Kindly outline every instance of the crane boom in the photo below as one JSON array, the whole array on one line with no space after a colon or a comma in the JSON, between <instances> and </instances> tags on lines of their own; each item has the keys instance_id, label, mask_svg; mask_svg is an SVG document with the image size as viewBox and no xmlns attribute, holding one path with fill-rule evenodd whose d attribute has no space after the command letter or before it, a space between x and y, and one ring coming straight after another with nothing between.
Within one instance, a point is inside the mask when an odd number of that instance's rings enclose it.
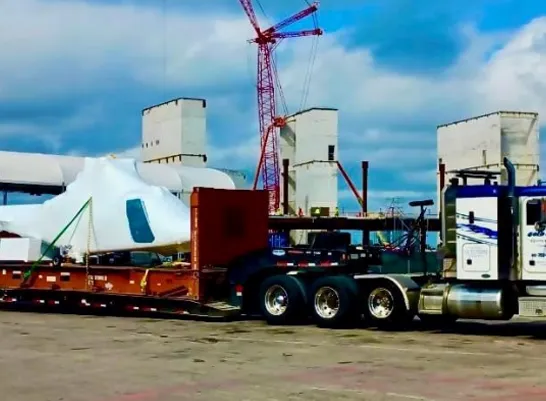
<instances>
[{"instance_id":1,"label":"crane boom","mask_svg":"<svg viewBox=\"0 0 546 401\"><path fill-rule=\"evenodd\" d=\"M243 9L256 33L256 37L250 40L258 45L257 72L257 97L260 138L260 153L258 166L254 183L256 189L259 175L261 175L263 188L269 192L269 210L272 214L280 208L280 180L277 130L286 124L285 118L277 115L275 91L275 83L277 82L276 71L273 64L273 50L280 39L316 35L322 35L322 30L318 28L293 32L280 32L279 30L284 28L315 13L318 9L318 3L314 3L305 9L287 18L265 30L261 30L251 0L239 0Z\"/></svg>"}]
</instances>

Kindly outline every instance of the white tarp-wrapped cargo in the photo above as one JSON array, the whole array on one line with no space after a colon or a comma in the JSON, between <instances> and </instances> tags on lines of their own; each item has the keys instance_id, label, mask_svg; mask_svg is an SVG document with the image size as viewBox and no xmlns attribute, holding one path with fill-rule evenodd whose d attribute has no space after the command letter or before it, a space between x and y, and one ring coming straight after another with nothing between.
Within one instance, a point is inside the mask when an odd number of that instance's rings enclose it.
<instances>
[{"instance_id":1,"label":"white tarp-wrapped cargo","mask_svg":"<svg viewBox=\"0 0 546 401\"><path fill-rule=\"evenodd\" d=\"M26 237L36 238L49 243L55 242L55 246L68 246L71 250L70 254L98 253L122 250L155 250L161 253L172 253L187 250L190 239L190 209L167 189L147 184L139 174L134 160L130 159L86 158L84 168L67 188L65 192L39 205L0 206L0 222L2 230Z\"/></svg>"}]
</instances>

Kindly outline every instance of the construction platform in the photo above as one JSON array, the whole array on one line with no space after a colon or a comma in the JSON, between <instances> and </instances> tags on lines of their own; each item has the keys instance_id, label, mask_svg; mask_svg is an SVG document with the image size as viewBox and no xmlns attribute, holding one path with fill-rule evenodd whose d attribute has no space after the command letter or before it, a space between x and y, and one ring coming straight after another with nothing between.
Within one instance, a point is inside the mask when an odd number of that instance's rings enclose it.
<instances>
[{"instance_id":1,"label":"construction platform","mask_svg":"<svg viewBox=\"0 0 546 401\"><path fill-rule=\"evenodd\" d=\"M352 230L367 231L371 232L376 231L391 231L403 229L405 227L411 227L415 222L414 218L395 217L377 218L353 217L309 217L287 216L270 216L269 221L269 228L273 230L299 230L311 229L324 230ZM435 217L433 218L429 217L425 219L425 224L427 231L434 232L439 232L441 226L439 218Z\"/></svg>"}]
</instances>

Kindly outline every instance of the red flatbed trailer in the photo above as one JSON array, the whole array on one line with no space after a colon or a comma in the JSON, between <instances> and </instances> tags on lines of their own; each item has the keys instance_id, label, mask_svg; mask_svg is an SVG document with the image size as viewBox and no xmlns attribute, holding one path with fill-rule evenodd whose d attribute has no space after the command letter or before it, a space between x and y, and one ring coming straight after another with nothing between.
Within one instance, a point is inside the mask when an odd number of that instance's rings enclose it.
<instances>
[{"instance_id":1,"label":"red flatbed trailer","mask_svg":"<svg viewBox=\"0 0 546 401\"><path fill-rule=\"evenodd\" d=\"M217 318L235 318L245 315L259 315L272 324L300 322L311 316L319 325L333 327L359 318L355 314L360 294L365 287L364 280L378 278L368 272L368 266L380 264L380 252L373 247L362 248L326 241L321 248L309 247L275 248L269 246L270 222L267 191L196 188L191 196L191 225L190 262L180 266L146 267L49 263L37 265L26 263L0 262L0 308L24 309L81 313L96 313L114 315L133 313L159 316L183 316ZM339 311L333 314L321 310L333 310L330 304L331 294L324 293L324 289L340 294L344 302Z\"/></svg>"},{"instance_id":2,"label":"red flatbed trailer","mask_svg":"<svg viewBox=\"0 0 546 401\"><path fill-rule=\"evenodd\" d=\"M218 317L238 316L241 306L227 303L232 292L237 292L238 288L231 288L226 279L227 266L243 256L268 249L268 195L266 191L236 190L224 190L204 188L196 188L191 196L191 262L188 266L144 268L139 267L63 264L57 267L49 263L43 263L35 267L25 280L25 274L31 267L30 263L0 263L0 305L5 307L44 306L80 311L93 309L111 313L131 311L151 313Z\"/></svg>"}]
</instances>

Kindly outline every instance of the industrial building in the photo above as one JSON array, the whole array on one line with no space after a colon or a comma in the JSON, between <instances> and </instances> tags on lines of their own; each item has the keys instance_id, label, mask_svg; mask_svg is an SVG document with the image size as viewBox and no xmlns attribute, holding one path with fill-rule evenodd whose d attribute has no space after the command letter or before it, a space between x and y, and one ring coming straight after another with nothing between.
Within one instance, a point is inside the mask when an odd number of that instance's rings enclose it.
<instances>
[{"instance_id":1,"label":"industrial building","mask_svg":"<svg viewBox=\"0 0 546 401\"><path fill-rule=\"evenodd\" d=\"M288 173L288 210L290 214L297 214L301 210L305 215L309 215L311 208L324 208L332 214L338 204L338 110L331 108L310 108L287 117L287 123L280 131L280 155L282 160L287 159L289 164ZM306 232L294 232L294 239L298 242L305 242Z\"/></svg>"},{"instance_id":2,"label":"industrial building","mask_svg":"<svg viewBox=\"0 0 546 401\"><path fill-rule=\"evenodd\" d=\"M150 106L142 110L142 136L140 160L145 163L154 163L203 168L207 166L208 159L207 152L207 103L205 99L180 97L156 105ZM230 176L236 188L248 188L247 175L241 171L223 168L214 168Z\"/></svg>"},{"instance_id":3,"label":"industrial building","mask_svg":"<svg viewBox=\"0 0 546 401\"><path fill-rule=\"evenodd\" d=\"M338 204L338 168L336 163L338 159L338 110L330 108L312 108L287 117L287 125L280 130L280 151L281 159L289 159L289 191L288 196L289 212L296 215L300 208L308 215L311 207L326 207L333 211Z\"/></svg>"},{"instance_id":4,"label":"industrial building","mask_svg":"<svg viewBox=\"0 0 546 401\"><path fill-rule=\"evenodd\" d=\"M141 159L145 162L162 162L166 163L173 162L192 167L205 167L207 162L206 150L207 146L206 127L206 100L193 98L177 98L166 102L146 108L142 110L142 130Z\"/></svg>"},{"instance_id":5,"label":"industrial building","mask_svg":"<svg viewBox=\"0 0 546 401\"><path fill-rule=\"evenodd\" d=\"M516 169L516 184L520 186L536 185L539 179L539 165L540 161L539 140L539 114L534 112L503 111L488 114L437 126L437 140L438 162L444 172L439 173L438 184L438 199L440 199L440 188L442 180L446 183L455 176L454 170L487 171L501 173L493 180L500 184L507 185L507 173L502 167L502 157L509 157ZM468 183L472 184L472 179L468 179Z\"/></svg>"}]
</instances>

